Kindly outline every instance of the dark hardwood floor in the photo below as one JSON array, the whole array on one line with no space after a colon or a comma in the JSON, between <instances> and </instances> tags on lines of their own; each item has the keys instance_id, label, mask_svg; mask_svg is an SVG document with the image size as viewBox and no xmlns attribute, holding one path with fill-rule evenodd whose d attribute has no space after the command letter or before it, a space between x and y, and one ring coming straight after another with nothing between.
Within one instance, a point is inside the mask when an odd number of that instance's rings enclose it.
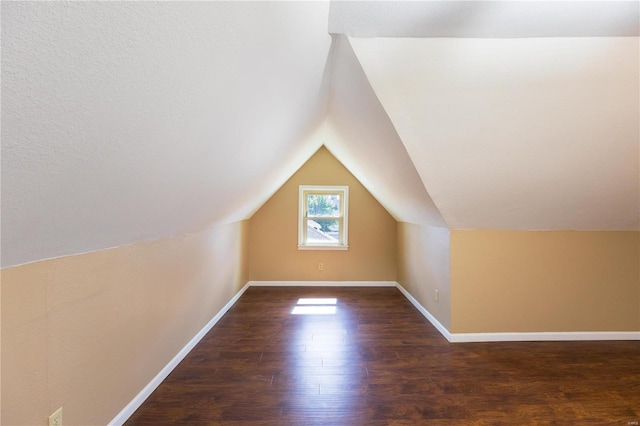
<instances>
[{"instance_id":1,"label":"dark hardwood floor","mask_svg":"<svg viewBox=\"0 0 640 426\"><path fill-rule=\"evenodd\" d=\"M199 424L330 425L525 425L543 424L574 425L637 425L640 420L640 342L550 342L449 344L396 288L299 288L251 287L128 421L127 425ZM338 298L334 315L295 315L291 313L300 298Z\"/></svg>"}]
</instances>

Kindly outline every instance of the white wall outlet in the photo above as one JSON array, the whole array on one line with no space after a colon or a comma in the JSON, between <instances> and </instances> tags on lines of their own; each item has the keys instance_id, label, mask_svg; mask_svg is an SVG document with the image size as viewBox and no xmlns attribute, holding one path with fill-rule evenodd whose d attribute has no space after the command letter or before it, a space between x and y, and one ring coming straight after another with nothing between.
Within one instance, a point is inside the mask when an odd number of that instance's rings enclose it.
<instances>
[{"instance_id":1,"label":"white wall outlet","mask_svg":"<svg viewBox=\"0 0 640 426\"><path fill-rule=\"evenodd\" d=\"M62 407L58 408L54 413L49 416L49 426L62 426Z\"/></svg>"},{"instance_id":2,"label":"white wall outlet","mask_svg":"<svg viewBox=\"0 0 640 426\"><path fill-rule=\"evenodd\" d=\"M435 301L438 302L439 302L439 291L437 288L435 291Z\"/></svg>"},{"instance_id":3,"label":"white wall outlet","mask_svg":"<svg viewBox=\"0 0 640 426\"><path fill-rule=\"evenodd\" d=\"M323 271L324 270L324 266L323 263L318 263L318 269L319 271Z\"/></svg>"}]
</instances>

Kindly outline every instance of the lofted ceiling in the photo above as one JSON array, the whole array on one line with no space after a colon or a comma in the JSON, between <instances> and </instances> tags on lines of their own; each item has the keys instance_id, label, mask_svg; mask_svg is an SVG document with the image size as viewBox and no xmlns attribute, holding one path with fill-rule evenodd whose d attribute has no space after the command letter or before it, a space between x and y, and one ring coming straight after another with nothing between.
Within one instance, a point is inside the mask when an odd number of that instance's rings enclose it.
<instances>
[{"instance_id":1,"label":"lofted ceiling","mask_svg":"<svg viewBox=\"0 0 640 426\"><path fill-rule=\"evenodd\" d=\"M638 2L341 2L2 2L2 267L170 236L249 218L323 143L399 221L452 228L629 230L640 228L639 193Z\"/></svg>"},{"instance_id":2,"label":"lofted ceiling","mask_svg":"<svg viewBox=\"0 0 640 426\"><path fill-rule=\"evenodd\" d=\"M561 37L613 37L638 36L639 14L640 3L636 1L618 1L614 0L594 1L555 0L551 1L507 0L488 1L466 0L431 0L427 1L332 1L329 22L329 32L360 38L381 37L500 38Z\"/></svg>"},{"instance_id":3,"label":"lofted ceiling","mask_svg":"<svg viewBox=\"0 0 640 426\"><path fill-rule=\"evenodd\" d=\"M398 132L430 195L452 229L575 230L632 230L640 228L639 153L639 72L638 37L605 38L460 39L456 38L391 39L353 39L353 46L370 82Z\"/></svg>"},{"instance_id":4,"label":"lofted ceiling","mask_svg":"<svg viewBox=\"0 0 640 426\"><path fill-rule=\"evenodd\" d=\"M308 136L326 115L329 89L325 70L331 39L327 32L329 3L205 2L2 2L2 266L133 243L199 230L210 225L245 219L321 146Z\"/></svg>"}]
</instances>

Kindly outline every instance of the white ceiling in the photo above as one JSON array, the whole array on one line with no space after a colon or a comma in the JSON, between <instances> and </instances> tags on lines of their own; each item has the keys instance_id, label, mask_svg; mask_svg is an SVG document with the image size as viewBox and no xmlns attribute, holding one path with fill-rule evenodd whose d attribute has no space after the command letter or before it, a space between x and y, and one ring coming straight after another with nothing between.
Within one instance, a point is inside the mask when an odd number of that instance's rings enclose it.
<instances>
[{"instance_id":1,"label":"white ceiling","mask_svg":"<svg viewBox=\"0 0 640 426\"><path fill-rule=\"evenodd\" d=\"M373 196L377 198L398 221L442 227L446 224L425 188L403 144L385 111L380 104L367 79L347 39L343 36L334 36L332 47L332 66L331 95L326 126L327 136L324 140L326 147L354 174Z\"/></svg>"},{"instance_id":2,"label":"white ceiling","mask_svg":"<svg viewBox=\"0 0 640 426\"><path fill-rule=\"evenodd\" d=\"M426 1L332 1L329 21L329 31L353 37L422 37L505 38L536 37L576 37L639 36L640 1L551 0L531 1L516 0L512 1L490 1L430 0Z\"/></svg>"},{"instance_id":3,"label":"white ceiling","mask_svg":"<svg viewBox=\"0 0 640 426\"><path fill-rule=\"evenodd\" d=\"M247 218L320 146L305 136L325 117L329 90L323 80L331 39L327 32L328 3L202 2L2 2L2 262L5 266L169 236L201 229L209 225Z\"/></svg>"},{"instance_id":4,"label":"white ceiling","mask_svg":"<svg viewBox=\"0 0 640 426\"><path fill-rule=\"evenodd\" d=\"M542 229L638 229L638 2L264 2L2 2L2 267L174 235L247 218L324 143L399 221L455 228ZM508 40L470 39L472 37L556 37ZM388 38L354 39L335 34L332 49L329 32L364 37L383 36Z\"/></svg>"},{"instance_id":5,"label":"white ceiling","mask_svg":"<svg viewBox=\"0 0 640 426\"><path fill-rule=\"evenodd\" d=\"M631 230L640 228L639 147L639 38L614 38L446 39L352 39L352 44L372 86L392 121L434 202L452 229L525 229Z\"/></svg>"}]
</instances>

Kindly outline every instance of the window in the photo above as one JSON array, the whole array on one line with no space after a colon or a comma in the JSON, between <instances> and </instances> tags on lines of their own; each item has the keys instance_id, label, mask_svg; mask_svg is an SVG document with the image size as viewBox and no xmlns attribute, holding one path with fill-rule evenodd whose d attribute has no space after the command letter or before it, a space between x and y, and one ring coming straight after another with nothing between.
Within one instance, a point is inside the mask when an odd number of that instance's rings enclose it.
<instances>
[{"instance_id":1,"label":"window","mask_svg":"<svg viewBox=\"0 0 640 426\"><path fill-rule=\"evenodd\" d=\"M346 250L348 246L348 186L308 186L300 185L299 190L299 215L298 248L316 250L326 249L333 250Z\"/></svg>"}]
</instances>

